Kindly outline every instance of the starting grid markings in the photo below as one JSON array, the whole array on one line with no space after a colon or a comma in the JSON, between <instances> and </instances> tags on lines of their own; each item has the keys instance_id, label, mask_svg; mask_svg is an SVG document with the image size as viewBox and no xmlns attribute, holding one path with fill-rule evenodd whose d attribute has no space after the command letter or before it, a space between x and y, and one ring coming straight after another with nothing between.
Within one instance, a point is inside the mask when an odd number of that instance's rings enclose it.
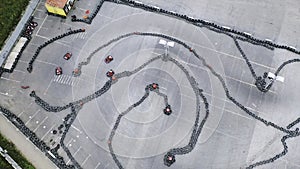
<instances>
[{"instance_id":1,"label":"starting grid markings","mask_svg":"<svg viewBox=\"0 0 300 169\"><path fill-rule=\"evenodd\" d=\"M63 74L61 75L55 75L53 81L57 83L64 84L72 86L74 86L78 85L78 84L80 80L80 79L69 75L65 75Z\"/></svg>"},{"instance_id":2,"label":"starting grid markings","mask_svg":"<svg viewBox=\"0 0 300 169\"><path fill-rule=\"evenodd\" d=\"M87 32L80 32L82 33L78 33L72 36L71 38L72 40L77 39L85 39L87 34Z\"/></svg>"}]
</instances>

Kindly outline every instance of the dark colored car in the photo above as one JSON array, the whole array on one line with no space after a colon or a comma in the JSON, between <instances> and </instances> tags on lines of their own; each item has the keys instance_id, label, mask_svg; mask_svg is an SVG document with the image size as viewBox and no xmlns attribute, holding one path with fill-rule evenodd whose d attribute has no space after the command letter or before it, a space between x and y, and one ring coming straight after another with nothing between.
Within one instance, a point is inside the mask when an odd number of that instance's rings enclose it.
<instances>
[{"instance_id":1,"label":"dark colored car","mask_svg":"<svg viewBox=\"0 0 300 169\"><path fill-rule=\"evenodd\" d=\"M152 83L150 86L150 91L152 91L158 89L159 89L159 85L156 83Z\"/></svg>"},{"instance_id":2,"label":"dark colored car","mask_svg":"<svg viewBox=\"0 0 300 169\"><path fill-rule=\"evenodd\" d=\"M112 69L110 70L106 73L107 77L112 77L114 75L114 71Z\"/></svg>"},{"instance_id":3,"label":"dark colored car","mask_svg":"<svg viewBox=\"0 0 300 169\"><path fill-rule=\"evenodd\" d=\"M169 153L165 155L164 158L164 164L169 167L176 161L175 158L176 157L172 154L169 154Z\"/></svg>"},{"instance_id":4,"label":"dark colored car","mask_svg":"<svg viewBox=\"0 0 300 169\"><path fill-rule=\"evenodd\" d=\"M112 60L113 62L113 57L110 55L106 57L105 60L106 65L107 64L111 62Z\"/></svg>"},{"instance_id":5,"label":"dark colored car","mask_svg":"<svg viewBox=\"0 0 300 169\"><path fill-rule=\"evenodd\" d=\"M33 21L29 23L30 26L36 28L34 27L38 26L37 22L33 22Z\"/></svg>"},{"instance_id":6,"label":"dark colored car","mask_svg":"<svg viewBox=\"0 0 300 169\"><path fill-rule=\"evenodd\" d=\"M26 89L30 88L30 86L21 86L22 89Z\"/></svg>"},{"instance_id":7,"label":"dark colored car","mask_svg":"<svg viewBox=\"0 0 300 169\"><path fill-rule=\"evenodd\" d=\"M57 67L55 70L55 74L57 75L61 75L62 73L62 68L61 67Z\"/></svg>"},{"instance_id":8,"label":"dark colored car","mask_svg":"<svg viewBox=\"0 0 300 169\"><path fill-rule=\"evenodd\" d=\"M164 110L164 114L169 115L173 112L172 111L170 104L169 106L168 104Z\"/></svg>"},{"instance_id":9,"label":"dark colored car","mask_svg":"<svg viewBox=\"0 0 300 169\"><path fill-rule=\"evenodd\" d=\"M73 53L68 52L62 57L66 60L69 60L71 58L72 54Z\"/></svg>"}]
</instances>

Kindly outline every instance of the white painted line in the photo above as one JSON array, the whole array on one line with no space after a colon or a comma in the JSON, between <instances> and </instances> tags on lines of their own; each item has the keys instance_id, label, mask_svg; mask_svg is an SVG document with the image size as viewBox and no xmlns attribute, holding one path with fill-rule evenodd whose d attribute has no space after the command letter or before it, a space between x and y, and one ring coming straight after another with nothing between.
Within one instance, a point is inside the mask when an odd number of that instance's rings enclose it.
<instances>
[{"instance_id":1,"label":"white painted line","mask_svg":"<svg viewBox=\"0 0 300 169\"><path fill-rule=\"evenodd\" d=\"M87 32L83 32L81 36L81 39L85 39L85 38L87 34Z\"/></svg>"},{"instance_id":2,"label":"white painted line","mask_svg":"<svg viewBox=\"0 0 300 169\"><path fill-rule=\"evenodd\" d=\"M246 84L248 85L256 88L257 87L253 84L240 80L229 76L224 76L227 78L237 81L241 83ZM271 90L268 91L275 94L276 94L276 92Z\"/></svg>"},{"instance_id":3,"label":"white painted line","mask_svg":"<svg viewBox=\"0 0 300 169\"><path fill-rule=\"evenodd\" d=\"M46 16L42 22L36 34L38 34L43 25L46 20L48 16L47 14Z\"/></svg>"},{"instance_id":4,"label":"white painted line","mask_svg":"<svg viewBox=\"0 0 300 169\"><path fill-rule=\"evenodd\" d=\"M32 117L24 124L27 125L30 120L34 117L35 117L35 115L41 110L39 109L38 109L33 116L29 116Z\"/></svg>"},{"instance_id":5,"label":"white painted line","mask_svg":"<svg viewBox=\"0 0 300 169\"><path fill-rule=\"evenodd\" d=\"M54 77L55 78L52 80L56 82L59 77L60 76L54 75Z\"/></svg>"},{"instance_id":6,"label":"white painted line","mask_svg":"<svg viewBox=\"0 0 300 169\"><path fill-rule=\"evenodd\" d=\"M59 76L61 76L61 77L59 81L58 82L58 83L62 83L65 78L65 75L63 74Z\"/></svg>"},{"instance_id":7,"label":"white painted line","mask_svg":"<svg viewBox=\"0 0 300 169\"><path fill-rule=\"evenodd\" d=\"M54 127L56 125L53 125L41 138L42 141L46 136L49 132L50 134L50 132Z\"/></svg>"},{"instance_id":8,"label":"white painted line","mask_svg":"<svg viewBox=\"0 0 300 169\"><path fill-rule=\"evenodd\" d=\"M65 145L69 145L73 140L73 138L69 139L71 140Z\"/></svg>"},{"instance_id":9,"label":"white painted line","mask_svg":"<svg viewBox=\"0 0 300 169\"><path fill-rule=\"evenodd\" d=\"M50 39L50 38L36 34L35 36L48 40ZM36 46L41 46L38 44L36 44L30 43Z\"/></svg>"},{"instance_id":10,"label":"white painted line","mask_svg":"<svg viewBox=\"0 0 300 169\"><path fill-rule=\"evenodd\" d=\"M76 79L77 78L73 77L72 78L71 86L74 86L74 83Z\"/></svg>"},{"instance_id":11,"label":"white painted line","mask_svg":"<svg viewBox=\"0 0 300 169\"><path fill-rule=\"evenodd\" d=\"M63 81L64 77L64 75L60 75L61 77L62 78L58 78L60 79L56 82L61 83Z\"/></svg>"},{"instance_id":12,"label":"white painted line","mask_svg":"<svg viewBox=\"0 0 300 169\"><path fill-rule=\"evenodd\" d=\"M64 84L65 82L68 78L67 74L66 76L65 74L64 77L62 81L60 82Z\"/></svg>"},{"instance_id":13,"label":"white painted line","mask_svg":"<svg viewBox=\"0 0 300 169\"><path fill-rule=\"evenodd\" d=\"M274 42L270 39L265 39L265 41Z\"/></svg>"},{"instance_id":14,"label":"white painted line","mask_svg":"<svg viewBox=\"0 0 300 169\"><path fill-rule=\"evenodd\" d=\"M44 92L44 94L45 96L47 92L51 85L53 81L53 80L52 78Z\"/></svg>"},{"instance_id":15,"label":"white painted line","mask_svg":"<svg viewBox=\"0 0 300 169\"><path fill-rule=\"evenodd\" d=\"M69 84L69 80L70 82L72 77L70 76L68 76L68 77L68 78L66 82L66 84Z\"/></svg>"},{"instance_id":16,"label":"white painted line","mask_svg":"<svg viewBox=\"0 0 300 169\"><path fill-rule=\"evenodd\" d=\"M52 158L56 159L56 158L49 150L48 153Z\"/></svg>"},{"instance_id":17,"label":"white painted line","mask_svg":"<svg viewBox=\"0 0 300 169\"><path fill-rule=\"evenodd\" d=\"M85 33L82 32L80 33L78 33L78 39L82 39L83 34Z\"/></svg>"},{"instance_id":18,"label":"white painted line","mask_svg":"<svg viewBox=\"0 0 300 169\"><path fill-rule=\"evenodd\" d=\"M5 93L0 92L1 95L9 96L12 97L14 95L9 95L7 92Z\"/></svg>"},{"instance_id":19,"label":"white painted line","mask_svg":"<svg viewBox=\"0 0 300 169\"><path fill-rule=\"evenodd\" d=\"M156 6L151 6L154 8L158 10L160 9L160 8Z\"/></svg>"},{"instance_id":20,"label":"white painted line","mask_svg":"<svg viewBox=\"0 0 300 169\"><path fill-rule=\"evenodd\" d=\"M71 84L72 78L70 75L66 83L68 85L70 85Z\"/></svg>"},{"instance_id":21,"label":"white painted line","mask_svg":"<svg viewBox=\"0 0 300 169\"><path fill-rule=\"evenodd\" d=\"M63 80L61 82L62 84L66 84L65 83L68 78L67 76L64 76Z\"/></svg>"},{"instance_id":22,"label":"white painted line","mask_svg":"<svg viewBox=\"0 0 300 169\"><path fill-rule=\"evenodd\" d=\"M228 134L227 134L216 129L213 129L209 127L206 126L208 125L204 126L204 128L209 129L215 132L219 133L228 137L233 138L237 140L241 140L241 139L232 135Z\"/></svg>"},{"instance_id":23,"label":"white painted line","mask_svg":"<svg viewBox=\"0 0 300 169\"><path fill-rule=\"evenodd\" d=\"M65 78L64 84L68 84L67 83L71 77L67 75L66 76L66 80Z\"/></svg>"},{"instance_id":24,"label":"white painted line","mask_svg":"<svg viewBox=\"0 0 300 169\"><path fill-rule=\"evenodd\" d=\"M247 32L242 32L245 34L249 36L251 36L253 35Z\"/></svg>"},{"instance_id":25,"label":"white painted line","mask_svg":"<svg viewBox=\"0 0 300 169\"><path fill-rule=\"evenodd\" d=\"M61 81L62 75L58 75L58 77L55 82L59 83L60 79Z\"/></svg>"},{"instance_id":26,"label":"white painted line","mask_svg":"<svg viewBox=\"0 0 300 169\"><path fill-rule=\"evenodd\" d=\"M2 77L0 78L2 79L15 82L20 83L20 81L15 80Z\"/></svg>"},{"instance_id":27,"label":"white painted line","mask_svg":"<svg viewBox=\"0 0 300 169\"><path fill-rule=\"evenodd\" d=\"M79 132L82 133L82 131L81 131L73 125L70 126Z\"/></svg>"},{"instance_id":28,"label":"white painted line","mask_svg":"<svg viewBox=\"0 0 300 169\"><path fill-rule=\"evenodd\" d=\"M87 158L86 156L86 158L82 163L81 165L82 167L91 156L91 154L89 154Z\"/></svg>"},{"instance_id":29,"label":"white painted line","mask_svg":"<svg viewBox=\"0 0 300 169\"><path fill-rule=\"evenodd\" d=\"M209 23L211 22L207 20L203 20L204 22Z\"/></svg>"},{"instance_id":30,"label":"white painted line","mask_svg":"<svg viewBox=\"0 0 300 169\"><path fill-rule=\"evenodd\" d=\"M69 81L68 85L72 86L72 80L73 82L72 78L72 76Z\"/></svg>"},{"instance_id":31,"label":"white painted line","mask_svg":"<svg viewBox=\"0 0 300 169\"><path fill-rule=\"evenodd\" d=\"M94 169L97 169L101 164L101 162L98 162L98 163Z\"/></svg>"},{"instance_id":32,"label":"white painted line","mask_svg":"<svg viewBox=\"0 0 300 169\"><path fill-rule=\"evenodd\" d=\"M79 84L80 80L81 79L75 79L74 82L73 86L77 86Z\"/></svg>"},{"instance_id":33,"label":"white painted line","mask_svg":"<svg viewBox=\"0 0 300 169\"><path fill-rule=\"evenodd\" d=\"M45 123L45 121L48 117L47 115L39 124L33 131L33 132L37 132L35 131L39 128L37 127L41 127L40 126L44 121Z\"/></svg>"},{"instance_id":34,"label":"white painted line","mask_svg":"<svg viewBox=\"0 0 300 169\"><path fill-rule=\"evenodd\" d=\"M21 71L21 70L14 69L14 71L23 73L27 73L25 71Z\"/></svg>"},{"instance_id":35,"label":"white painted line","mask_svg":"<svg viewBox=\"0 0 300 169\"><path fill-rule=\"evenodd\" d=\"M229 30L231 30L231 28L227 26L222 26L222 28Z\"/></svg>"},{"instance_id":36,"label":"white painted line","mask_svg":"<svg viewBox=\"0 0 300 169\"><path fill-rule=\"evenodd\" d=\"M26 110L34 103L32 102L24 109ZM23 111L17 116L19 117L25 112Z\"/></svg>"},{"instance_id":37,"label":"white painted line","mask_svg":"<svg viewBox=\"0 0 300 169\"><path fill-rule=\"evenodd\" d=\"M288 46L291 48L295 50L296 50L296 48L292 46Z\"/></svg>"},{"instance_id":38,"label":"white painted line","mask_svg":"<svg viewBox=\"0 0 300 169\"><path fill-rule=\"evenodd\" d=\"M40 60L36 59L36 61L42 63L54 66L58 66L57 65L52 63Z\"/></svg>"},{"instance_id":39,"label":"white painted line","mask_svg":"<svg viewBox=\"0 0 300 169\"><path fill-rule=\"evenodd\" d=\"M73 155L74 158L76 154L80 151L82 147L80 146L77 150Z\"/></svg>"},{"instance_id":40,"label":"white painted line","mask_svg":"<svg viewBox=\"0 0 300 169\"><path fill-rule=\"evenodd\" d=\"M211 51L213 51L217 53L232 57L233 58L237 59L245 61L244 60L244 59L240 57L238 57L234 55L219 51L212 48L207 47L202 45L191 42L186 41L186 42L191 44L195 46L197 46L201 48L207 49ZM263 64L252 61L250 61L250 63L255 64L262 67L268 68L274 70L275 70L275 68L264 65Z\"/></svg>"}]
</instances>

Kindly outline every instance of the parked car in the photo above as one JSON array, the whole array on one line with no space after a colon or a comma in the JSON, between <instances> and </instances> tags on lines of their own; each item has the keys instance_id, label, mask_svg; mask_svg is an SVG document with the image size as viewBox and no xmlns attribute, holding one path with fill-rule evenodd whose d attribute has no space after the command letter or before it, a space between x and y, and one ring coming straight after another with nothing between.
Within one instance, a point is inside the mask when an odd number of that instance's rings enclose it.
<instances>
[{"instance_id":1,"label":"parked car","mask_svg":"<svg viewBox=\"0 0 300 169\"><path fill-rule=\"evenodd\" d=\"M66 60L69 60L71 58L72 54L73 53L68 52L62 57Z\"/></svg>"},{"instance_id":2,"label":"parked car","mask_svg":"<svg viewBox=\"0 0 300 169\"><path fill-rule=\"evenodd\" d=\"M107 64L111 62L112 60L113 62L113 57L110 55L106 57L105 60L106 65Z\"/></svg>"},{"instance_id":3,"label":"parked car","mask_svg":"<svg viewBox=\"0 0 300 169\"><path fill-rule=\"evenodd\" d=\"M112 69L110 70L106 73L107 77L112 77L114 75L114 71Z\"/></svg>"},{"instance_id":4,"label":"parked car","mask_svg":"<svg viewBox=\"0 0 300 169\"><path fill-rule=\"evenodd\" d=\"M62 73L62 68L60 67L56 67L55 72L56 75L61 75Z\"/></svg>"}]
</instances>

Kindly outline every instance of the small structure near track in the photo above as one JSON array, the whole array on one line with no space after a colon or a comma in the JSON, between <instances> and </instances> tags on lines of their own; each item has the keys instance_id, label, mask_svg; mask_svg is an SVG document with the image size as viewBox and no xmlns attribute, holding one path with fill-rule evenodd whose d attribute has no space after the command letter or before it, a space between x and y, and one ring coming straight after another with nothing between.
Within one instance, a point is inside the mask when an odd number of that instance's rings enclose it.
<instances>
[{"instance_id":1,"label":"small structure near track","mask_svg":"<svg viewBox=\"0 0 300 169\"><path fill-rule=\"evenodd\" d=\"M48 12L48 14L52 14L64 17L66 17L69 12L73 6L75 1L76 0L47 0L45 4L45 6Z\"/></svg>"}]
</instances>

